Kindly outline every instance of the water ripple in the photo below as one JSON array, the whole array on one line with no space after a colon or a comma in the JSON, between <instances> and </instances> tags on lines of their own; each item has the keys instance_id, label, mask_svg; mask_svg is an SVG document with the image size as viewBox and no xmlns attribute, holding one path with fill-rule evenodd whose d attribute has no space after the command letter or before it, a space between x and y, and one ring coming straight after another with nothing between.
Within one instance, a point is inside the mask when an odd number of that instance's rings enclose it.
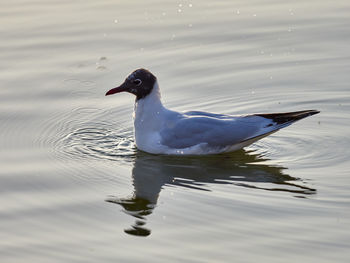
<instances>
[{"instance_id":1,"label":"water ripple","mask_svg":"<svg viewBox=\"0 0 350 263\"><path fill-rule=\"evenodd\" d=\"M342 140L346 141L346 137L337 136L337 137L327 134L321 132L315 133L305 130L306 131L296 130L291 128L288 130L282 131L255 143L249 149L253 150L257 153L267 158L276 160L280 163L295 165L299 167L307 168L326 167L332 165L347 162L347 156L343 154L346 150L346 145L342 144ZM332 149L332 145L337 145L337 150Z\"/></svg>"},{"instance_id":2,"label":"water ripple","mask_svg":"<svg viewBox=\"0 0 350 263\"><path fill-rule=\"evenodd\" d=\"M131 130L119 129L116 126L116 129L109 127L109 124L103 123L93 123L86 127L80 128L67 135L62 141L65 151L77 157L87 156L99 159L106 159L115 160L121 157L131 157L135 155L135 148L133 140L133 135Z\"/></svg>"}]
</instances>

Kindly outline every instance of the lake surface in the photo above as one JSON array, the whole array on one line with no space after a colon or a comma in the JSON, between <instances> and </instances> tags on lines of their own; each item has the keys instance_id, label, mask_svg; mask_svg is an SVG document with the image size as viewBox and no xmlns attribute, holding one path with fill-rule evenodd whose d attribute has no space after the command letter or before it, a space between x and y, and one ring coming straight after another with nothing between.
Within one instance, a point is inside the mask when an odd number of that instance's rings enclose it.
<instances>
[{"instance_id":1,"label":"lake surface","mask_svg":"<svg viewBox=\"0 0 350 263\"><path fill-rule=\"evenodd\" d=\"M349 133L350 111L350 2L346 0L334 1L191 1L73 1L16 0L1 2L0 86L0 262L308 262L348 262L350 255L350 144ZM177 111L198 110L229 114L240 114L318 109L321 113L301 121L240 151L225 155L194 157L177 157L152 155L138 151L134 146L132 116L134 97L127 93L104 97L106 91L120 84L131 71L141 67L149 68L158 78L164 105Z\"/></svg>"}]
</instances>

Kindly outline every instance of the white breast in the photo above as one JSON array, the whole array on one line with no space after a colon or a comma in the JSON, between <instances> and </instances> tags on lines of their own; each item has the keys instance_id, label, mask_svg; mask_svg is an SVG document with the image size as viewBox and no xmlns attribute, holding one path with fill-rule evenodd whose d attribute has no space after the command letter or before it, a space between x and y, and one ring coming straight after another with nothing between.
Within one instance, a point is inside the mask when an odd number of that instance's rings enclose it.
<instances>
[{"instance_id":1,"label":"white breast","mask_svg":"<svg viewBox=\"0 0 350 263\"><path fill-rule=\"evenodd\" d=\"M160 134L159 133L166 119L166 113L167 111L162 104L160 96L159 87L157 82L156 82L150 94L146 96L146 97L135 102L134 115L134 131L135 141L136 145L140 150L152 153L161 153Z\"/></svg>"}]
</instances>

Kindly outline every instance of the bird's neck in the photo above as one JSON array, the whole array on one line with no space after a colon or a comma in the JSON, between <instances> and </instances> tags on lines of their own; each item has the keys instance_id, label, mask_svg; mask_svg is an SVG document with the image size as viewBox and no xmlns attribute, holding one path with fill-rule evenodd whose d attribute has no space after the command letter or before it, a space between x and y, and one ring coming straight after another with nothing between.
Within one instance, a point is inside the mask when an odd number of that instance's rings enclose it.
<instances>
[{"instance_id":1,"label":"bird's neck","mask_svg":"<svg viewBox=\"0 0 350 263\"><path fill-rule=\"evenodd\" d=\"M138 128L142 128L144 131L148 130L157 129L160 123L163 116L163 113L165 109L161 101L160 90L157 82L156 81L150 94L143 98L136 101L134 111L134 119L135 131L137 132Z\"/></svg>"}]
</instances>

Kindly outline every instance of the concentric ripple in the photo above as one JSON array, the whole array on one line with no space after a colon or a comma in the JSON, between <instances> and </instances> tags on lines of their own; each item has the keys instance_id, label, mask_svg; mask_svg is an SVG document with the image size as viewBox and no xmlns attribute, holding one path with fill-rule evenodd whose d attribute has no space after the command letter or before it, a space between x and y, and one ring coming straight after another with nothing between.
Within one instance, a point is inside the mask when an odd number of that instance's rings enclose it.
<instances>
[{"instance_id":1,"label":"concentric ripple","mask_svg":"<svg viewBox=\"0 0 350 263\"><path fill-rule=\"evenodd\" d=\"M89 158L128 162L132 161L136 151L134 144L133 133L131 119L131 113L126 110L116 109L121 116L115 121L113 117L116 113L112 111L103 110L98 107L80 107L62 114L52 115L51 119L47 121L43 127L36 143L53 151L53 158L67 160L68 155L74 159L81 159L88 160Z\"/></svg>"},{"instance_id":2,"label":"concentric ripple","mask_svg":"<svg viewBox=\"0 0 350 263\"><path fill-rule=\"evenodd\" d=\"M120 157L130 157L135 155L135 148L133 140L132 130L118 129L118 127L109 127L109 125L105 123L90 123L85 127L79 128L67 135L62 141L65 150L69 153L76 156L87 156L100 159L108 159L115 160Z\"/></svg>"}]
</instances>

